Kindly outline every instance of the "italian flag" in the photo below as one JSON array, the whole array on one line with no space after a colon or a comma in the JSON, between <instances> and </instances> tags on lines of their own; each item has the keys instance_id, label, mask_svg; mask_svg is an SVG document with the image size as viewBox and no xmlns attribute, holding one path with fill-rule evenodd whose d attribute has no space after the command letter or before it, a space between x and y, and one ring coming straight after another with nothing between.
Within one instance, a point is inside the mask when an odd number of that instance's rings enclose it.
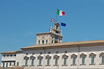
<instances>
[{"instance_id":1,"label":"italian flag","mask_svg":"<svg viewBox=\"0 0 104 69\"><path fill-rule=\"evenodd\" d=\"M61 16L65 16L65 12L61 10L57 9L57 15Z\"/></svg>"}]
</instances>

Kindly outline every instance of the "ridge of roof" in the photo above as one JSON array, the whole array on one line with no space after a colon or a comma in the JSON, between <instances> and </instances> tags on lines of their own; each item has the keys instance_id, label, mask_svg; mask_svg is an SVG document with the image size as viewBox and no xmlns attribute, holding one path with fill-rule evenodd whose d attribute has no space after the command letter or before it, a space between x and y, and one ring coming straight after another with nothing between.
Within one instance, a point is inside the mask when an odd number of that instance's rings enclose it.
<instances>
[{"instance_id":1,"label":"ridge of roof","mask_svg":"<svg viewBox=\"0 0 104 69\"><path fill-rule=\"evenodd\" d=\"M35 35L39 35L48 34L53 34L61 37L63 36L52 32L47 32L45 33L38 33Z\"/></svg>"},{"instance_id":2,"label":"ridge of roof","mask_svg":"<svg viewBox=\"0 0 104 69\"><path fill-rule=\"evenodd\" d=\"M22 52L22 50L17 50L19 51L9 51L0 53L1 54L14 54Z\"/></svg>"},{"instance_id":3,"label":"ridge of roof","mask_svg":"<svg viewBox=\"0 0 104 69\"><path fill-rule=\"evenodd\" d=\"M90 41L81 41L73 42L69 42L57 43L51 44L47 44L41 45L43 44L39 45L36 45L27 47L21 48L22 50L27 49L38 48L42 48L45 47L43 48L49 47L47 48L52 47L60 47L65 46L69 47L72 46L70 47L74 46L72 47L79 45L79 46L86 45L92 45L97 46L95 45L101 44L102 45L103 44L104 46L104 40L94 40Z\"/></svg>"}]
</instances>

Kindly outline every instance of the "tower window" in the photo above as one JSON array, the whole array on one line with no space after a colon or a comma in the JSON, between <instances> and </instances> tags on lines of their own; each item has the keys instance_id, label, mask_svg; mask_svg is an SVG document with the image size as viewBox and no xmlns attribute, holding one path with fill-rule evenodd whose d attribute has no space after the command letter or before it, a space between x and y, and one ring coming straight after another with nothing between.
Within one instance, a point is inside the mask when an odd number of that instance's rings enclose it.
<instances>
[{"instance_id":1,"label":"tower window","mask_svg":"<svg viewBox=\"0 0 104 69\"><path fill-rule=\"evenodd\" d=\"M39 39L38 44L40 44L40 40Z\"/></svg>"},{"instance_id":2,"label":"tower window","mask_svg":"<svg viewBox=\"0 0 104 69\"><path fill-rule=\"evenodd\" d=\"M48 40L46 40L46 44L48 44Z\"/></svg>"},{"instance_id":3,"label":"tower window","mask_svg":"<svg viewBox=\"0 0 104 69\"><path fill-rule=\"evenodd\" d=\"M56 26L56 29L58 29L58 26Z\"/></svg>"},{"instance_id":4,"label":"tower window","mask_svg":"<svg viewBox=\"0 0 104 69\"><path fill-rule=\"evenodd\" d=\"M53 44L53 39L52 42Z\"/></svg>"},{"instance_id":5,"label":"tower window","mask_svg":"<svg viewBox=\"0 0 104 69\"><path fill-rule=\"evenodd\" d=\"M55 36L56 41L58 38L58 36Z\"/></svg>"},{"instance_id":6,"label":"tower window","mask_svg":"<svg viewBox=\"0 0 104 69\"><path fill-rule=\"evenodd\" d=\"M44 44L44 40L42 40L42 44Z\"/></svg>"},{"instance_id":7,"label":"tower window","mask_svg":"<svg viewBox=\"0 0 104 69\"><path fill-rule=\"evenodd\" d=\"M55 32L58 33L58 31Z\"/></svg>"}]
</instances>

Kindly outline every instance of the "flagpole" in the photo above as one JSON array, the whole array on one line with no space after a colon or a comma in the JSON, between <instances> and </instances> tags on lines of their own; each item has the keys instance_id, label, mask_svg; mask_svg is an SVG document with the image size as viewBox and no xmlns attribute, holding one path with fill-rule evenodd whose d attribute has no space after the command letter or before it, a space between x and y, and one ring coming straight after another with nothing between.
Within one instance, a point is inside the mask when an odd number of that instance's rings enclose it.
<instances>
[{"instance_id":1,"label":"flagpole","mask_svg":"<svg viewBox=\"0 0 104 69\"><path fill-rule=\"evenodd\" d=\"M51 22L50 22L50 26L49 26L49 33L51 28ZM51 20L50 20L51 21Z\"/></svg>"},{"instance_id":2,"label":"flagpole","mask_svg":"<svg viewBox=\"0 0 104 69\"><path fill-rule=\"evenodd\" d=\"M58 22L57 14L56 12L56 22ZM57 12L58 8L56 11Z\"/></svg>"}]
</instances>

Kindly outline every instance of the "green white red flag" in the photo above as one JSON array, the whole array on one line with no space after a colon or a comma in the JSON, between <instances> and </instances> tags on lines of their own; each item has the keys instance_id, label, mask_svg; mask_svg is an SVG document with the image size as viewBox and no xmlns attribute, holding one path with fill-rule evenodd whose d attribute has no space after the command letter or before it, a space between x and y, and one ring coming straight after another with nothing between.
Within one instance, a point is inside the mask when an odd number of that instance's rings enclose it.
<instances>
[{"instance_id":1,"label":"green white red flag","mask_svg":"<svg viewBox=\"0 0 104 69\"><path fill-rule=\"evenodd\" d=\"M61 10L57 9L57 15L61 16L65 16L65 12Z\"/></svg>"}]
</instances>

